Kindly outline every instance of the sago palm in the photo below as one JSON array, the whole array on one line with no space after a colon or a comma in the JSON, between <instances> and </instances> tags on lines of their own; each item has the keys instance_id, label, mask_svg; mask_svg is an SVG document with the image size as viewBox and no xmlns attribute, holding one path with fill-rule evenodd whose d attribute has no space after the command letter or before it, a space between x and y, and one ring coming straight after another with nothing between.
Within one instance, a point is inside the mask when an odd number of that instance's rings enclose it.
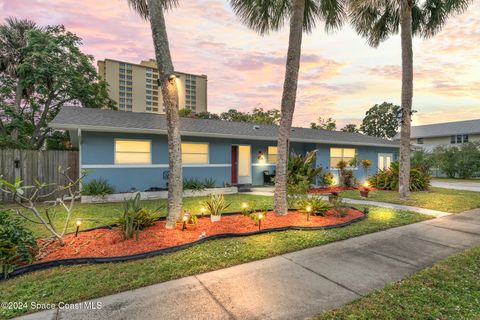
<instances>
[{"instance_id":1,"label":"sago palm","mask_svg":"<svg viewBox=\"0 0 480 320\"><path fill-rule=\"evenodd\" d=\"M169 157L168 196L168 205L167 228L174 228L182 210L183 183L182 174L181 143L180 127L179 122L178 91L175 74L170 52L165 20L164 15L164 11L175 8L178 3L178 0L127 0L130 6L144 18L150 22L152 35L159 75L158 84L161 88L166 115Z\"/></svg>"},{"instance_id":2,"label":"sago palm","mask_svg":"<svg viewBox=\"0 0 480 320\"><path fill-rule=\"evenodd\" d=\"M413 89L413 61L412 38L415 34L422 37L430 37L440 30L445 23L449 15L465 11L472 0L428 0L424 1L416 0L348 0L349 14L352 23L357 32L368 39L370 45L376 47L390 36L396 34L400 31L401 36L402 64L402 78L401 101L402 112L401 127L399 194L401 199L406 199L410 193L409 182L410 172L410 144Z\"/></svg>"},{"instance_id":3,"label":"sago palm","mask_svg":"<svg viewBox=\"0 0 480 320\"><path fill-rule=\"evenodd\" d=\"M309 32L313 29L318 21L323 20L327 31L340 27L345 16L343 1L339 0L230 0L233 10L247 26L263 35L281 29L285 23L289 21L289 41L287 55L285 76L281 104L281 117L277 141L278 153L276 171L274 201L274 209L276 213L281 215L287 213L287 172L288 148L292 122L295 107L301 52L302 36L304 31Z\"/></svg>"}]
</instances>

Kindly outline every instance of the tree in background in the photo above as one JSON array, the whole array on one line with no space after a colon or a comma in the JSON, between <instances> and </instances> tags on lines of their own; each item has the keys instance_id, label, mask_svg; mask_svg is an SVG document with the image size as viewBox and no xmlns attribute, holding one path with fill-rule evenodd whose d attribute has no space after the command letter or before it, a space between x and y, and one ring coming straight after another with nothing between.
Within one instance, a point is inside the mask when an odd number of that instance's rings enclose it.
<instances>
[{"instance_id":1,"label":"tree in background","mask_svg":"<svg viewBox=\"0 0 480 320\"><path fill-rule=\"evenodd\" d=\"M254 108L251 113L247 112L242 112L235 109L230 109L226 112L221 113L220 115L213 113L207 112L195 113L190 109L184 109L186 108L180 110L180 117L187 117L203 119L212 119L229 121L234 122L246 122L258 124L278 124L280 119L280 111L277 109L264 110L263 108Z\"/></svg>"},{"instance_id":2,"label":"tree in background","mask_svg":"<svg viewBox=\"0 0 480 320\"><path fill-rule=\"evenodd\" d=\"M303 31L310 32L318 20L325 20L325 29L329 31L339 27L344 19L343 1L337 0L279 0L275 1L269 0L230 0L234 11L247 26L263 35L271 31L278 31L288 20L289 24L289 38L286 62L286 67L281 104L281 116L278 134L277 148L278 152L276 170L274 201L274 211L280 215L287 214L287 169L289 142L293 116L295 108L301 52Z\"/></svg>"},{"instance_id":3,"label":"tree in background","mask_svg":"<svg viewBox=\"0 0 480 320\"><path fill-rule=\"evenodd\" d=\"M181 151L181 144L178 90L170 50L164 15L164 10L168 10L174 8L177 4L177 0L127 0L129 4L141 17L150 22L151 29L156 59L159 75L158 84L161 88L166 115L167 123L167 132L169 163L168 194L168 212L166 228L173 229L182 212L183 194L182 164Z\"/></svg>"},{"instance_id":4,"label":"tree in background","mask_svg":"<svg viewBox=\"0 0 480 320\"><path fill-rule=\"evenodd\" d=\"M317 123L311 123L310 126L311 129L318 129L330 131L335 131L336 129L336 122L334 119L330 118L325 118L319 117Z\"/></svg>"},{"instance_id":5,"label":"tree in background","mask_svg":"<svg viewBox=\"0 0 480 320\"><path fill-rule=\"evenodd\" d=\"M344 132L357 133L359 132L359 129L358 129L356 124L349 124L345 125L343 128L339 129Z\"/></svg>"},{"instance_id":6,"label":"tree in background","mask_svg":"<svg viewBox=\"0 0 480 320\"><path fill-rule=\"evenodd\" d=\"M22 46L15 49L21 52L21 57L15 67L15 72L9 72L7 68L1 68L0 73L0 105L1 109L0 120L0 130L2 134L0 146L17 148L38 149L42 148L46 139L52 134L53 130L47 127L48 122L54 118L62 106L70 104L96 108L107 107L113 107L114 103L108 96L105 82L100 81L93 63L93 57L84 54L80 51L81 39L61 26L51 26L43 29L33 27L24 33L26 42L14 42ZM2 48L0 60L4 61L9 60Z\"/></svg>"},{"instance_id":7,"label":"tree in background","mask_svg":"<svg viewBox=\"0 0 480 320\"><path fill-rule=\"evenodd\" d=\"M376 104L367 111L361 125L360 126L360 130L366 135L389 139L393 138L396 134L400 125L399 120L401 116L401 107L397 105L390 103L384 102L380 105Z\"/></svg>"},{"instance_id":8,"label":"tree in background","mask_svg":"<svg viewBox=\"0 0 480 320\"><path fill-rule=\"evenodd\" d=\"M367 38L370 45L376 47L390 36L396 34L400 31L402 64L401 115L400 150L400 167L399 194L401 199L406 199L410 193L410 145L413 90L413 58L412 39L413 35L419 35L425 37L431 37L442 28L451 14L465 11L472 0L429 0L421 2L414 0L372 0L368 1L362 0L348 0L351 20L354 27L359 34Z\"/></svg>"}]
</instances>

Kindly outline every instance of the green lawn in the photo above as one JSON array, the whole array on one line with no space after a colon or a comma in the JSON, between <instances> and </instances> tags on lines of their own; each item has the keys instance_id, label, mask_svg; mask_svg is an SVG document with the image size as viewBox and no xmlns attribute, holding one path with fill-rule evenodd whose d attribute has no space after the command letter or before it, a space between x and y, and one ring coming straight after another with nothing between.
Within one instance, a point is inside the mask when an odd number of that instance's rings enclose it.
<instances>
[{"instance_id":1,"label":"green lawn","mask_svg":"<svg viewBox=\"0 0 480 320\"><path fill-rule=\"evenodd\" d=\"M449 258L400 282L392 284L352 303L321 315L317 320L330 319L420 319L480 319L480 246Z\"/></svg>"},{"instance_id":2,"label":"green lawn","mask_svg":"<svg viewBox=\"0 0 480 320\"><path fill-rule=\"evenodd\" d=\"M417 192L412 192L408 200L404 201L399 199L398 192L381 190L375 191L371 191L367 200L378 201L413 206L441 211L453 213L459 213L468 210L480 207L480 192L457 190L453 190L441 188L431 188L431 191ZM346 198L361 199L366 200L360 197L359 191L355 190L342 192L341 195Z\"/></svg>"},{"instance_id":3,"label":"green lawn","mask_svg":"<svg viewBox=\"0 0 480 320\"><path fill-rule=\"evenodd\" d=\"M425 220L431 217L415 213L375 207L369 207L370 211L368 218L344 228L316 231L289 231L237 238L209 241L179 252L142 260L124 263L63 267L32 273L0 283L0 302L16 301L44 303L57 303L61 301L68 303L77 302L161 282L214 270L252 261L345 239L394 227ZM0 309L0 318L9 318L32 310L12 310ZM110 212L112 205L105 205L105 211ZM199 199L191 200L196 205Z\"/></svg>"},{"instance_id":4,"label":"green lawn","mask_svg":"<svg viewBox=\"0 0 480 320\"><path fill-rule=\"evenodd\" d=\"M68 231L72 232L75 231L75 220L81 217L84 221L82 225L83 229L112 224L123 212L123 203L85 204L79 203L75 205ZM227 210L232 212L237 211L241 211L241 206L242 202L246 202L253 206L264 204L273 205L273 197L263 196L232 194L234 195L225 195L225 199L232 204ZM191 197L189 198L184 198L184 208L186 210L200 214L201 203L209 197ZM161 215L166 215L166 200L153 200L151 201L143 201L143 206L147 208L154 209L160 208ZM43 226L26 221L26 225L32 230L37 237L48 236L50 235ZM65 212L59 209L55 219L58 223L56 224L60 230L62 224L66 216ZM8 205L0 205L0 209L11 209L17 207L12 204Z\"/></svg>"},{"instance_id":5,"label":"green lawn","mask_svg":"<svg viewBox=\"0 0 480 320\"><path fill-rule=\"evenodd\" d=\"M450 178L434 177L433 180L442 181L440 182L458 183L465 183L463 182L472 183L480 183L480 178L466 179Z\"/></svg>"}]
</instances>

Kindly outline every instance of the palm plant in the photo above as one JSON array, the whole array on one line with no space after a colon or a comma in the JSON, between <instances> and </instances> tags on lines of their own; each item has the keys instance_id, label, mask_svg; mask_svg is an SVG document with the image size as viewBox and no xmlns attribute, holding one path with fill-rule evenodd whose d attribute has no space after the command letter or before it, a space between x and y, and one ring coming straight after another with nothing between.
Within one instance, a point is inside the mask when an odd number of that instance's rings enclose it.
<instances>
[{"instance_id":1,"label":"palm plant","mask_svg":"<svg viewBox=\"0 0 480 320\"><path fill-rule=\"evenodd\" d=\"M32 21L26 19L22 20L15 18L7 18L6 23L0 26L0 73L4 73L10 77L16 80L16 87L13 106L13 110L14 116L18 116L20 112L22 99L24 95L25 87L22 79L18 73L18 69L23 60L22 48L26 48L27 42L28 32L33 29L37 28L36 24ZM18 129L13 127L11 134L12 139L16 141L18 137ZM7 134L6 130L0 119L0 134Z\"/></svg>"},{"instance_id":2,"label":"palm plant","mask_svg":"<svg viewBox=\"0 0 480 320\"><path fill-rule=\"evenodd\" d=\"M276 168L274 203L274 209L276 213L282 215L287 213L287 173L288 147L293 116L295 107L301 51L302 38L303 32L311 32L318 20L324 20L327 32L341 26L345 14L342 0L230 0L233 10L247 26L263 35L278 30L289 20L290 24L285 76L281 104L281 117L278 135L278 154Z\"/></svg>"},{"instance_id":3,"label":"palm plant","mask_svg":"<svg viewBox=\"0 0 480 320\"><path fill-rule=\"evenodd\" d=\"M410 145L413 87L413 61L412 38L415 34L422 37L430 37L440 30L445 23L449 15L465 11L471 0L427 0L422 3L418 0L348 0L349 6L349 16L354 27L360 35L367 38L370 45L376 47L391 35L397 34L400 28L402 55L402 79L401 102L402 112L401 129L399 190L400 198L405 199L410 195Z\"/></svg>"},{"instance_id":4,"label":"palm plant","mask_svg":"<svg viewBox=\"0 0 480 320\"><path fill-rule=\"evenodd\" d=\"M172 9L177 6L178 0L127 0L130 6L143 18L150 22L151 29L159 75L158 84L161 88L163 98L163 102L166 112L169 158L168 199L168 212L166 228L172 229L176 227L176 222L180 216L182 211L183 182L182 177L181 139L179 123L178 90L176 83L176 78L170 51L164 15L164 11Z\"/></svg>"}]
</instances>

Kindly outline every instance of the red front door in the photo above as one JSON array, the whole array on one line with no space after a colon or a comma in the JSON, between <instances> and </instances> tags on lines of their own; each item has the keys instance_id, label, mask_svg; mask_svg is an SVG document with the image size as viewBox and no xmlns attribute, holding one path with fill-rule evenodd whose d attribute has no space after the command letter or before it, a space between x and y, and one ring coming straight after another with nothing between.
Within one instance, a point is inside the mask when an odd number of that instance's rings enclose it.
<instances>
[{"instance_id":1,"label":"red front door","mask_svg":"<svg viewBox=\"0 0 480 320\"><path fill-rule=\"evenodd\" d=\"M233 185L237 185L238 181L238 146L232 146L231 157L231 184Z\"/></svg>"}]
</instances>

